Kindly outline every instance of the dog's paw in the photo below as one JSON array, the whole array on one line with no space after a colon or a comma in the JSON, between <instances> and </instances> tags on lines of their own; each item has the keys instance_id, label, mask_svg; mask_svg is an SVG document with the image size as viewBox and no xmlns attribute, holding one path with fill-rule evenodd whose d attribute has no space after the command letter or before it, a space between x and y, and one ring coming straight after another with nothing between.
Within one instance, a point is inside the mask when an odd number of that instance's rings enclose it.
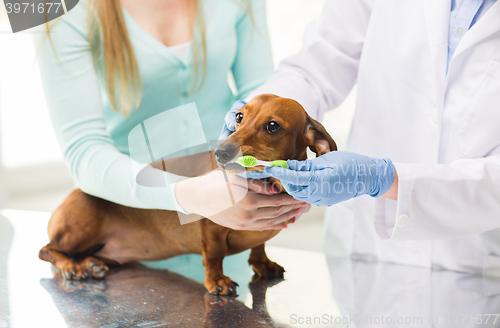
<instances>
[{"instance_id":1,"label":"dog's paw","mask_svg":"<svg viewBox=\"0 0 500 328\"><path fill-rule=\"evenodd\" d=\"M266 261L264 262L256 262L250 263L254 271L259 278L283 278L284 276L285 269L281 266L275 262L270 261Z\"/></svg>"},{"instance_id":2,"label":"dog's paw","mask_svg":"<svg viewBox=\"0 0 500 328\"><path fill-rule=\"evenodd\" d=\"M222 296L236 295L236 289L238 284L233 281L229 277L222 275L212 278L205 278L205 286L210 294L215 295L224 295Z\"/></svg>"},{"instance_id":3,"label":"dog's paw","mask_svg":"<svg viewBox=\"0 0 500 328\"><path fill-rule=\"evenodd\" d=\"M109 269L103 262L93 257L88 257L79 263L84 267L85 267L87 273L89 277L92 276L97 279L99 279L104 278L104 277L106 273Z\"/></svg>"},{"instance_id":4,"label":"dog's paw","mask_svg":"<svg viewBox=\"0 0 500 328\"><path fill-rule=\"evenodd\" d=\"M62 275L64 279L73 280L80 280L88 278L89 275L86 269L86 268L79 264L72 261L68 261L68 263L64 265L60 268L61 272Z\"/></svg>"}]
</instances>

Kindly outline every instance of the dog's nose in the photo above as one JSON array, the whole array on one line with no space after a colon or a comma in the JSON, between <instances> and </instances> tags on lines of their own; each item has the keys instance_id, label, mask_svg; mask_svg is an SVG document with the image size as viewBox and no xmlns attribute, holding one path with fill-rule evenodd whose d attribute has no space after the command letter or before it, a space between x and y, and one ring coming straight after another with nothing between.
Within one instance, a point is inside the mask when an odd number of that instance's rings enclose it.
<instances>
[{"instance_id":1,"label":"dog's nose","mask_svg":"<svg viewBox=\"0 0 500 328\"><path fill-rule=\"evenodd\" d=\"M214 155L215 155L217 161L221 164L227 164L235 155L239 148L239 145L233 142L224 141L224 142L219 145L214 151Z\"/></svg>"}]
</instances>

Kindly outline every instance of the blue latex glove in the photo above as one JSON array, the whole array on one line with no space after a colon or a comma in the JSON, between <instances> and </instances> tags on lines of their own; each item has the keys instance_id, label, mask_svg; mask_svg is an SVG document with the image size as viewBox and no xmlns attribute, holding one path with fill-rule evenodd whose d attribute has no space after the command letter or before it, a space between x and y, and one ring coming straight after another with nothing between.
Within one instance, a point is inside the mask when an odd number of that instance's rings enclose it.
<instances>
[{"instance_id":1,"label":"blue latex glove","mask_svg":"<svg viewBox=\"0 0 500 328\"><path fill-rule=\"evenodd\" d=\"M232 107L227 113L224 119L224 125L219 137L219 140L224 140L230 136L235 130L235 113L245 105L246 105L246 102L242 100L239 100L234 103Z\"/></svg>"},{"instance_id":2,"label":"blue latex glove","mask_svg":"<svg viewBox=\"0 0 500 328\"><path fill-rule=\"evenodd\" d=\"M395 174L395 168L390 159L377 159L349 152L339 151L334 151L310 160L300 161L288 160L288 169L276 167L266 167L265 172L280 180L287 192L296 199L320 206L328 206L362 195L367 194L373 197L379 197L388 191L392 185Z\"/></svg>"}]
</instances>

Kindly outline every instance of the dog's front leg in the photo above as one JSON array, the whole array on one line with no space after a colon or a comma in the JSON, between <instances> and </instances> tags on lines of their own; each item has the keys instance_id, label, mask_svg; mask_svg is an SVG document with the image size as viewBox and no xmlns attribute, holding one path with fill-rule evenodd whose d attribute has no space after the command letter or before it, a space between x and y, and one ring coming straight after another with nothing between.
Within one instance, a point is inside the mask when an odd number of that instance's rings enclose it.
<instances>
[{"instance_id":1,"label":"dog's front leg","mask_svg":"<svg viewBox=\"0 0 500 328\"><path fill-rule=\"evenodd\" d=\"M283 278L285 272L284 268L275 262L271 261L267 256L265 249L265 244L262 244L253 248L252 248L250 256L248 262L252 268L259 278Z\"/></svg>"},{"instance_id":2,"label":"dog's front leg","mask_svg":"<svg viewBox=\"0 0 500 328\"><path fill-rule=\"evenodd\" d=\"M227 236L230 230L230 229L218 225L207 219L203 219L201 223L202 233L202 246L203 264L205 267L205 282L204 284L210 294L225 295L235 294L237 284L228 277L223 274L223 261L228 251Z\"/></svg>"}]
</instances>

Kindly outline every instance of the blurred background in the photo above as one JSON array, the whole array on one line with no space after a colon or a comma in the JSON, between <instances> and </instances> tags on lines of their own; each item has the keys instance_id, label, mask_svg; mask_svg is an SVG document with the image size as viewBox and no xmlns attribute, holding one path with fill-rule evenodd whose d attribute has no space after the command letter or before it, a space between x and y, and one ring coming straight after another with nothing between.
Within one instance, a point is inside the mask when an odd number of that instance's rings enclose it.
<instances>
[{"instance_id":1,"label":"blurred background","mask_svg":"<svg viewBox=\"0 0 500 328\"><path fill-rule=\"evenodd\" d=\"M53 212L73 188L73 183L65 166L50 122L35 58L36 51L31 32L23 32L12 34L10 28L4 6L0 6L0 208ZM326 0L267 0L268 25L276 69L282 59L295 53L301 48L305 29L310 22L319 16ZM268 243L273 245L317 251L321 250L322 238L321 228L323 220L324 208L315 207L299 220ZM349 132L355 105L355 89L338 109L326 113L323 123L342 150Z\"/></svg>"}]
</instances>

